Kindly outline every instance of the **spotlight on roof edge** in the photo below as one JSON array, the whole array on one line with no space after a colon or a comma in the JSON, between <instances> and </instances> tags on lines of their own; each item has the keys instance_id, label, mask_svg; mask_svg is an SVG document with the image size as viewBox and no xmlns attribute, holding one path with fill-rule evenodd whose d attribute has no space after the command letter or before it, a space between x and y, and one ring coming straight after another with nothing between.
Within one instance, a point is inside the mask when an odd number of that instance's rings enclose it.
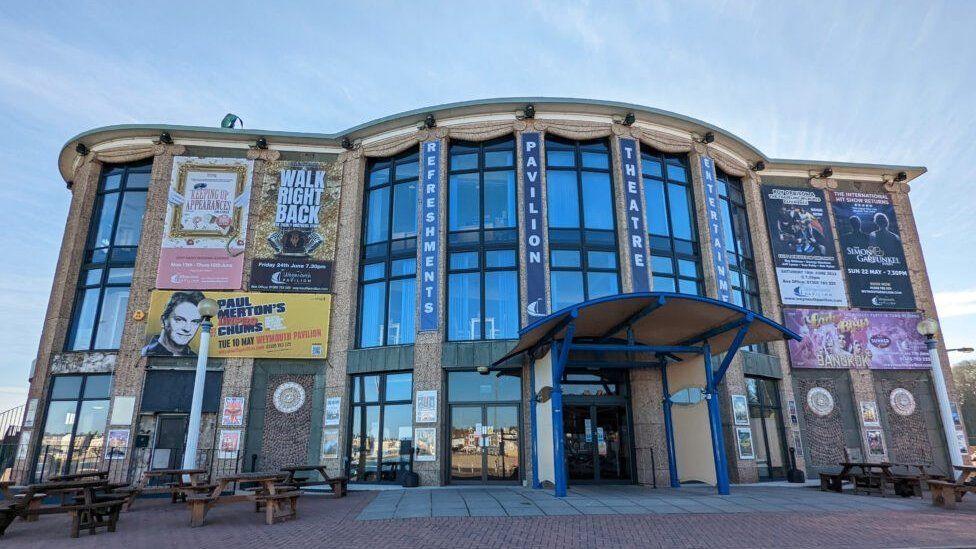
<instances>
[{"instance_id":1,"label":"spotlight on roof edge","mask_svg":"<svg viewBox=\"0 0 976 549\"><path fill-rule=\"evenodd\" d=\"M833 172L832 168L828 166L828 167L824 168L819 174L820 178L828 178L832 176Z\"/></svg>"},{"instance_id":2,"label":"spotlight on roof edge","mask_svg":"<svg viewBox=\"0 0 976 549\"><path fill-rule=\"evenodd\" d=\"M764 162L765 161L759 160L752 166L752 170L757 172L765 170L766 166Z\"/></svg>"},{"instance_id":3,"label":"spotlight on roof edge","mask_svg":"<svg viewBox=\"0 0 976 549\"><path fill-rule=\"evenodd\" d=\"M236 115L232 113L227 113L223 118L220 125L221 128L230 129L235 128L236 124L239 123L242 130L244 128L244 124L242 119Z\"/></svg>"}]
</instances>

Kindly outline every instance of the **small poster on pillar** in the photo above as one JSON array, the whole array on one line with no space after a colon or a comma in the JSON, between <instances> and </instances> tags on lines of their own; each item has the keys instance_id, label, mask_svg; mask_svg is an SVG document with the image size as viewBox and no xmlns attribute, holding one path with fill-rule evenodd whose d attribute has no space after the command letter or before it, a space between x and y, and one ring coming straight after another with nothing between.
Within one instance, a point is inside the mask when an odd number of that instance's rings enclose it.
<instances>
[{"instance_id":1,"label":"small poster on pillar","mask_svg":"<svg viewBox=\"0 0 976 549\"><path fill-rule=\"evenodd\" d=\"M755 448L754 448L752 432L750 427L736 427L736 436L739 459L755 459Z\"/></svg>"},{"instance_id":2,"label":"small poster on pillar","mask_svg":"<svg viewBox=\"0 0 976 549\"><path fill-rule=\"evenodd\" d=\"M416 428L414 431L415 461L435 461L436 457L436 428L428 428Z\"/></svg>"}]
</instances>

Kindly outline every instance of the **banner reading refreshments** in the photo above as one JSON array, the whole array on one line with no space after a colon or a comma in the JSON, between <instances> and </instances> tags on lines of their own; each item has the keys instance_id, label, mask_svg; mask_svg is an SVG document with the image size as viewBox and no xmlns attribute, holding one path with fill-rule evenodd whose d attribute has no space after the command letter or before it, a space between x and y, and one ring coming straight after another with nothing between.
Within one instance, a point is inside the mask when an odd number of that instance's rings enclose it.
<instances>
[{"instance_id":1,"label":"banner reading refreshments","mask_svg":"<svg viewBox=\"0 0 976 549\"><path fill-rule=\"evenodd\" d=\"M888 195L833 191L831 195L833 211L838 228L838 234L843 254L848 282L851 292L851 305L858 307L894 309L914 309L916 305L894 209Z\"/></svg>"},{"instance_id":2,"label":"banner reading refreshments","mask_svg":"<svg viewBox=\"0 0 976 549\"><path fill-rule=\"evenodd\" d=\"M209 355L214 357L283 358L325 358L327 350L332 295L326 294L293 294L245 292L152 291L146 328L147 344L142 350L143 356L197 356L201 318L196 306L205 296L215 300L219 303L219 314L213 321Z\"/></svg>"},{"instance_id":3,"label":"banner reading refreshments","mask_svg":"<svg viewBox=\"0 0 976 549\"><path fill-rule=\"evenodd\" d=\"M250 289L257 290L295 292L331 292L338 216L341 177L335 163L274 162L269 164L263 183L256 233L257 237L255 258L252 262Z\"/></svg>"},{"instance_id":4,"label":"banner reading refreshments","mask_svg":"<svg viewBox=\"0 0 976 549\"><path fill-rule=\"evenodd\" d=\"M240 289L242 282L244 249L249 207L253 161L244 159L216 158L174 157L156 284L156 288L175 289Z\"/></svg>"},{"instance_id":5,"label":"banner reading refreshments","mask_svg":"<svg viewBox=\"0 0 976 549\"><path fill-rule=\"evenodd\" d=\"M870 369L915 369L930 368L931 362L924 339L915 329L922 316L911 312L877 312L852 310L784 309L784 325L802 337L801 341L788 341L793 368Z\"/></svg>"},{"instance_id":6,"label":"banner reading refreshments","mask_svg":"<svg viewBox=\"0 0 976 549\"><path fill-rule=\"evenodd\" d=\"M782 302L789 305L848 306L846 290L838 261L823 191L817 189L762 186L766 218Z\"/></svg>"}]
</instances>

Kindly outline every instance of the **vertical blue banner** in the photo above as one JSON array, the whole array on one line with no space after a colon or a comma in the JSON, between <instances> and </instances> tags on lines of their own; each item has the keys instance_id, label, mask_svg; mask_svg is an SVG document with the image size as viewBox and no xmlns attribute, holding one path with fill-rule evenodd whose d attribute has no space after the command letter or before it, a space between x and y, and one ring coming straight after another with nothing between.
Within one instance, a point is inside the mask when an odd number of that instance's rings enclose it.
<instances>
[{"instance_id":1,"label":"vertical blue banner","mask_svg":"<svg viewBox=\"0 0 976 549\"><path fill-rule=\"evenodd\" d=\"M633 292L645 292L650 291L647 244L647 234L644 210L642 203L642 186L641 177L638 167L638 158L639 150L636 140L628 138L619 138L622 172L626 197L627 211L626 215L628 234L628 240L627 247L630 258Z\"/></svg>"},{"instance_id":2,"label":"vertical blue banner","mask_svg":"<svg viewBox=\"0 0 976 549\"><path fill-rule=\"evenodd\" d=\"M717 285L718 299L727 302L732 302L728 268L728 258L725 247L726 237L720 211L721 206L718 190L714 162L709 156L702 154L700 162L703 182L705 190L706 210L711 239L710 244L712 252L712 261Z\"/></svg>"},{"instance_id":3,"label":"vertical blue banner","mask_svg":"<svg viewBox=\"0 0 976 549\"><path fill-rule=\"evenodd\" d=\"M545 292L545 235L542 210L541 156L540 151L541 137L539 132L523 132L521 136L523 205L524 223L524 241L522 262L526 275L526 311L529 323L548 315L548 305Z\"/></svg>"},{"instance_id":4,"label":"vertical blue banner","mask_svg":"<svg viewBox=\"0 0 976 549\"><path fill-rule=\"evenodd\" d=\"M440 152L441 148L439 140L423 141L421 159L422 171L421 178L422 188L419 194L421 219L420 248L420 265L418 271L420 299L420 322L419 331L437 331L439 323L438 291L439 223Z\"/></svg>"}]
</instances>

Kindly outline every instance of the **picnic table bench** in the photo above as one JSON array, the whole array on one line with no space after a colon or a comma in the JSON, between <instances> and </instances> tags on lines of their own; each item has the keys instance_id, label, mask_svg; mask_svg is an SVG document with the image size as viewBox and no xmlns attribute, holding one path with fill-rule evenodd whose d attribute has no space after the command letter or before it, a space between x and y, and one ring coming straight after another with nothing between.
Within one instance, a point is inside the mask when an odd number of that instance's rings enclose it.
<instances>
[{"instance_id":1,"label":"picnic table bench","mask_svg":"<svg viewBox=\"0 0 976 549\"><path fill-rule=\"evenodd\" d=\"M185 502L188 495L203 493L208 493L216 486L208 482L208 473L206 469L196 468L192 469L156 469L143 471L139 481L128 491L125 510L129 510L138 495L156 493L169 493L171 497L171 503ZM160 480L160 484L152 484L153 480Z\"/></svg>"},{"instance_id":2,"label":"picnic table bench","mask_svg":"<svg viewBox=\"0 0 976 549\"><path fill-rule=\"evenodd\" d=\"M288 474L283 484L289 485L295 488L299 489L310 486L325 485L329 485L333 492L336 498L344 497L347 492L348 479L343 476L337 476L333 477L329 475L326 466L321 465L305 465L282 467L281 470ZM295 476L301 472L318 472L322 479L321 481L316 481L308 477Z\"/></svg>"},{"instance_id":3,"label":"picnic table bench","mask_svg":"<svg viewBox=\"0 0 976 549\"><path fill-rule=\"evenodd\" d=\"M213 490L208 493L187 495L187 502L190 509L190 527L203 526L208 512L213 506L220 504L247 501L254 501L256 510L265 509L265 522L270 525L280 521L287 520L297 517L297 499L302 493L293 487L281 485L286 476L280 473L254 472L223 476L219 478ZM260 485L253 493L223 495L224 491L230 484L254 483Z\"/></svg>"},{"instance_id":4,"label":"picnic table bench","mask_svg":"<svg viewBox=\"0 0 976 549\"><path fill-rule=\"evenodd\" d=\"M965 494L971 492L976 492L976 466L955 466L953 467L961 473L959 479L955 481L943 480L928 480L927 482L932 498L933 505L942 506L948 509L954 509L957 502L961 502Z\"/></svg>"},{"instance_id":5,"label":"picnic table bench","mask_svg":"<svg viewBox=\"0 0 976 549\"><path fill-rule=\"evenodd\" d=\"M93 536L98 528L105 527L110 532L116 532L119 515L125 500L112 494L108 481L100 479L79 480L51 482L29 485L24 493L14 498L12 502L0 507L0 533L1 535L15 518L20 517L30 522L38 520L39 515L66 513L71 515L70 535L73 539L79 537L81 529L87 529ZM62 503L55 505L42 505L43 499L52 494L62 494Z\"/></svg>"},{"instance_id":6,"label":"picnic table bench","mask_svg":"<svg viewBox=\"0 0 976 549\"><path fill-rule=\"evenodd\" d=\"M894 493L903 497L922 496L922 481L938 477L928 472L923 464L896 464L888 462L843 462L839 464L842 468L839 473L820 473L820 490L842 492L843 482L847 481L852 482L854 493L863 492L869 494L877 494L884 497L887 493L890 484ZM921 475L895 473L891 469L896 466L913 467L920 469Z\"/></svg>"}]
</instances>

